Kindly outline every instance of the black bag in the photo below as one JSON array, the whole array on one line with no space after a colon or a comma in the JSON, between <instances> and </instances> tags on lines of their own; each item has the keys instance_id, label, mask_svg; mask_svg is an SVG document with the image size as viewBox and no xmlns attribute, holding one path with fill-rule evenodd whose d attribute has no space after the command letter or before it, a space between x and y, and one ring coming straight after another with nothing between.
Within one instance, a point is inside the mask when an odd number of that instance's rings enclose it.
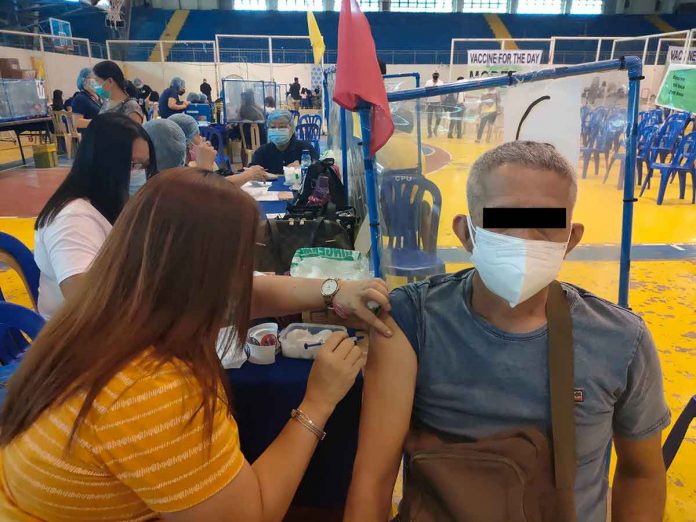
<instances>
[{"instance_id":1,"label":"black bag","mask_svg":"<svg viewBox=\"0 0 696 522\"><path fill-rule=\"evenodd\" d=\"M272 219L264 221L259 225L255 255L255 270L262 272L273 272L282 276L289 272L293 256L298 249L306 247L328 247L352 250L353 244L347 231L337 222L320 217L316 219Z\"/></svg>"},{"instance_id":2,"label":"black bag","mask_svg":"<svg viewBox=\"0 0 696 522\"><path fill-rule=\"evenodd\" d=\"M330 196L329 201L334 204L337 208L344 207L348 204L345 193L344 187L338 169L333 158L328 158L313 163L309 167L297 199L294 205L301 206L307 206L317 184L317 181L320 176L326 176L328 179L329 190Z\"/></svg>"},{"instance_id":3,"label":"black bag","mask_svg":"<svg viewBox=\"0 0 696 522\"><path fill-rule=\"evenodd\" d=\"M340 224L347 232L352 245L355 240L355 235L359 227L360 221L356 215L354 207L349 206L343 207L337 207L332 202L322 207L314 206L308 206L288 205L284 219L298 219L313 220L322 217L330 221L334 221Z\"/></svg>"}]
</instances>

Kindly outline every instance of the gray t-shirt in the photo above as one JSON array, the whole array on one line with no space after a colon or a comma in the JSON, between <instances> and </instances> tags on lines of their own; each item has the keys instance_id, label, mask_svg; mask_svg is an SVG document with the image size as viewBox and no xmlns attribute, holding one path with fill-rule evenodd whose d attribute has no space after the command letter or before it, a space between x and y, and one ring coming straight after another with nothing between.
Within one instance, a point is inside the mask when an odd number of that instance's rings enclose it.
<instances>
[{"instance_id":1,"label":"gray t-shirt","mask_svg":"<svg viewBox=\"0 0 696 522\"><path fill-rule=\"evenodd\" d=\"M440 431L473 438L485 437L517 427L534 425L550 430L546 326L526 334L507 333L493 326L471 312L472 270L400 287L391 294L392 316L409 340L418 357L418 369L413 412L417 420ZM578 465L576 480L576 504L579 522L605 522L608 483L607 450L613 433L627 438L640 439L655 435L670 424L670 413L664 399L661 369L655 345L643 320L635 314L576 287L563 283L573 322L575 381L576 392L582 391L582 402L576 402L576 433Z\"/></svg>"}]
</instances>

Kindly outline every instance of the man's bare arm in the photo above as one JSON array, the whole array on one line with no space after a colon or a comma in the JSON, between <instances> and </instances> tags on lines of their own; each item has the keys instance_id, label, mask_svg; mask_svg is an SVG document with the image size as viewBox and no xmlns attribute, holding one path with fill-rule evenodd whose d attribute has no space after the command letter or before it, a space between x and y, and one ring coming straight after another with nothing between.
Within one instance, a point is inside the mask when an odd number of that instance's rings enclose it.
<instances>
[{"instance_id":1,"label":"man's bare arm","mask_svg":"<svg viewBox=\"0 0 696 522\"><path fill-rule=\"evenodd\" d=\"M615 436L614 440L617 457L617 466L612 489L612 522L662 522L664 514L666 498L666 476L661 447L661 434L640 440L633 440Z\"/></svg>"},{"instance_id":2,"label":"man's bare arm","mask_svg":"<svg viewBox=\"0 0 696 522\"><path fill-rule=\"evenodd\" d=\"M385 321L394 334L390 339L375 332L370 335L370 345L365 373L364 392L359 435L359 443L348 500L345 522L386 522L390 515L392 494L402 455L405 438L409 429L415 390L417 367L416 355L407 338L392 318L388 317Z\"/></svg>"}]
</instances>

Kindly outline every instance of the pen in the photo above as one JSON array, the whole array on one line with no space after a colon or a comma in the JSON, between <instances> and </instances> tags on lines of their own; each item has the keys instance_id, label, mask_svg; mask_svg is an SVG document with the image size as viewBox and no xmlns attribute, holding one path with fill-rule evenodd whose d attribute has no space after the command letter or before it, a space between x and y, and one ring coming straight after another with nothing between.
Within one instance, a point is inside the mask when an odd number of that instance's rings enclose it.
<instances>
[{"instance_id":1,"label":"pen","mask_svg":"<svg viewBox=\"0 0 696 522\"><path fill-rule=\"evenodd\" d=\"M307 349L316 347L320 346L325 343L321 342L316 342L318 343L305 343L303 348ZM364 336L353 336L355 337L351 337L347 338L355 342L364 339Z\"/></svg>"}]
</instances>

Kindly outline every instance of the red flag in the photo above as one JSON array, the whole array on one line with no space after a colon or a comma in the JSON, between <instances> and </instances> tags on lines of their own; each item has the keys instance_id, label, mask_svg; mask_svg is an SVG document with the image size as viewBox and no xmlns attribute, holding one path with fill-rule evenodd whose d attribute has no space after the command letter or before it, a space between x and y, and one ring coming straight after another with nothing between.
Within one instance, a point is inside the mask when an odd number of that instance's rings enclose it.
<instances>
[{"instance_id":1,"label":"red flag","mask_svg":"<svg viewBox=\"0 0 696 522\"><path fill-rule=\"evenodd\" d=\"M376 49L368 20L361 11L356 0L342 0L342 7L339 20L338 37L338 54L336 70L336 82L333 100L347 110L355 110L361 100L370 103L373 107L370 144L370 155L373 156L389 139L393 133L394 129L384 83L376 54Z\"/></svg>"}]
</instances>

